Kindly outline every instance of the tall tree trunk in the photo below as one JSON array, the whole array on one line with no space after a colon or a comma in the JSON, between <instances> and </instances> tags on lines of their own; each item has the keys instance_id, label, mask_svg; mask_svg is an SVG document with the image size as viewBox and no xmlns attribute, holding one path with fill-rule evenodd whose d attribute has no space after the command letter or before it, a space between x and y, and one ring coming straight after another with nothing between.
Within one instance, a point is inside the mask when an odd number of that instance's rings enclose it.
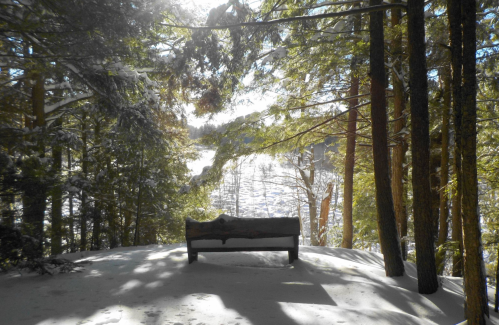
<instances>
[{"instance_id":1,"label":"tall tree trunk","mask_svg":"<svg viewBox=\"0 0 499 325\"><path fill-rule=\"evenodd\" d=\"M399 239L396 224L390 180L388 144L387 133L387 114L385 88L384 49L383 18L383 12L370 12L370 52L371 86L371 109L373 148L374 169L376 192L376 200L379 236L385 264L385 272L387 276L402 276L404 273L404 266L402 258ZM370 0L370 6L381 5L381 0Z\"/></svg>"},{"instance_id":2,"label":"tall tree trunk","mask_svg":"<svg viewBox=\"0 0 499 325\"><path fill-rule=\"evenodd\" d=\"M87 189L83 187L81 197L80 220L80 251L86 251L87 247L87 218L88 210L87 203ZM85 180L88 179L88 159L87 136L87 124L86 119L88 114L84 111L82 114L81 130L82 132L82 170Z\"/></svg>"},{"instance_id":3,"label":"tall tree trunk","mask_svg":"<svg viewBox=\"0 0 499 325\"><path fill-rule=\"evenodd\" d=\"M97 157L97 162L94 169L94 176L97 181L97 189L94 195L94 208L92 211L92 224L93 222L92 235L91 250L100 250L101 246L101 235L102 221L103 197L103 187L104 187L98 179L102 170L102 166L100 150L101 140L101 121L97 118L94 123L94 147L97 147L95 154L93 155Z\"/></svg>"},{"instance_id":4,"label":"tall tree trunk","mask_svg":"<svg viewBox=\"0 0 499 325\"><path fill-rule=\"evenodd\" d=\"M494 312L498 313L499 311L499 287L497 284L499 284L499 263L497 263L496 268L495 281L496 279L495 297L494 295L495 300L494 307ZM497 247L497 251L496 253L498 257L499 255L499 244Z\"/></svg>"},{"instance_id":5,"label":"tall tree trunk","mask_svg":"<svg viewBox=\"0 0 499 325\"><path fill-rule=\"evenodd\" d=\"M391 43L393 60L393 70L392 77L393 81L394 124L393 128L395 136L396 144L393 150L392 163L392 191L397 227L401 241L401 249L403 261L407 259L407 242L405 238L407 235L407 214L404 196L404 167L405 157L407 149L406 134L401 132L406 127L406 118L404 112L406 105L404 83L402 69L403 52L402 45L402 33L400 30L395 36ZM393 28L400 28L400 22L402 13L400 9L392 9L391 22ZM392 3L401 3L401 0L393 0Z\"/></svg>"},{"instance_id":6,"label":"tall tree trunk","mask_svg":"<svg viewBox=\"0 0 499 325\"><path fill-rule=\"evenodd\" d=\"M109 245L111 249L117 247L118 247L117 224L117 218L118 220L117 211L117 203L114 188L114 184L116 173L113 167L109 153L106 158L106 162L107 174L109 179L109 183L106 190L108 197L106 208L106 214L108 221L109 226L108 229Z\"/></svg>"},{"instance_id":7,"label":"tall tree trunk","mask_svg":"<svg viewBox=\"0 0 499 325\"><path fill-rule=\"evenodd\" d=\"M0 223L8 227L13 228L15 220L15 213L14 209L15 203L15 192L7 186L2 189L1 201L2 205L2 215ZM10 183L14 183L14 177L15 173L14 168L7 168L6 172L3 176L3 180L4 184ZM13 145L6 143L7 149L6 155L7 153L11 158L13 155ZM0 69L2 74L8 74L8 69L2 68L4 69Z\"/></svg>"},{"instance_id":8,"label":"tall tree trunk","mask_svg":"<svg viewBox=\"0 0 499 325\"><path fill-rule=\"evenodd\" d=\"M353 98L349 100L349 109L347 135L347 139L345 159L343 213L343 237L341 247L344 248L352 248L353 244L353 183L355 160L357 117L358 113L356 108L359 103L358 98ZM351 79L349 97L356 97L359 93L359 78L357 68L357 64L358 58L354 55L353 55L350 67L350 81ZM354 33L358 34L361 27L361 15L354 15ZM354 8L359 6L359 4L354 4Z\"/></svg>"},{"instance_id":9,"label":"tall tree trunk","mask_svg":"<svg viewBox=\"0 0 499 325\"><path fill-rule=\"evenodd\" d=\"M62 254L62 205L63 201L62 192L62 185L60 179L62 164L62 147L56 143L52 149L53 160L52 171L57 180L54 184L52 190L52 211L51 254L53 255ZM59 130L62 126L62 118L58 117L54 123L54 129Z\"/></svg>"},{"instance_id":10,"label":"tall tree trunk","mask_svg":"<svg viewBox=\"0 0 499 325\"><path fill-rule=\"evenodd\" d=\"M129 198L126 199L126 204L123 212L124 218L123 232L122 241L122 246L125 247L131 246L132 243L130 239L130 233L132 221L132 212L130 209L132 205L129 203L131 203Z\"/></svg>"},{"instance_id":11,"label":"tall tree trunk","mask_svg":"<svg viewBox=\"0 0 499 325\"><path fill-rule=\"evenodd\" d=\"M143 170L144 154L144 147L142 147L141 159L139 173L139 184L137 199L137 204L136 221L135 230L134 241L133 245L135 246L139 245L140 241L140 234L139 229L141 213L142 203L142 181L143 183L142 174Z\"/></svg>"},{"instance_id":12,"label":"tall tree trunk","mask_svg":"<svg viewBox=\"0 0 499 325\"><path fill-rule=\"evenodd\" d=\"M477 121L476 96L477 83L476 78L476 0L462 0L463 28L463 77L462 92L463 96L462 135L462 163L463 197L462 203L463 223L464 263L465 277L466 309L468 324L473 325L482 325L486 324L485 315L489 315L487 296L486 275L482 250L478 196L477 162L476 151L477 132L476 125Z\"/></svg>"},{"instance_id":13,"label":"tall tree trunk","mask_svg":"<svg viewBox=\"0 0 499 325\"><path fill-rule=\"evenodd\" d=\"M321 205L319 223L319 246L327 246L327 237L328 223L328 219L330 207L330 203L332 196L333 187L333 183L329 182L327 188L327 189L322 200Z\"/></svg>"},{"instance_id":14,"label":"tall tree trunk","mask_svg":"<svg viewBox=\"0 0 499 325\"><path fill-rule=\"evenodd\" d=\"M74 215L73 196L73 192L69 191L68 195L69 207L69 234L70 248L70 252L72 253L76 252L75 236L74 227ZM68 173L68 177L71 178L72 176L71 154L71 150L68 146L67 151L67 159Z\"/></svg>"},{"instance_id":15,"label":"tall tree trunk","mask_svg":"<svg viewBox=\"0 0 499 325\"><path fill-rule=\"evenodd\" d=\"M452 216L452 241L457 243L457 249L453 255L453 261L452 276L459 277L463 276L463 246L461 209L462 191L461 160L461 139L462 103L462 57L461 0L447 0L447 6L451 52L452 78L452 99L455 143L454 150L453 170L455 183L452 199L452 206L451 210Z\"/></svg>"},{"instance_id":16,"label":"tall tree trunk","mask_svg":"<svg viewBox=\"0 0 499 325\"><path fill-rule=\"evenodd\" d=\"M438 239L439 219L440 196L439 193L440 183L440 179L438 173L440 168L441 160L441 154L439 153L441 145L441 133L434 133L430 138L430 175L431 197L431 212L433 227L434 242L436 243Z\"/></svg>"},{"instance_id":17,"label":"tall tree trunk","mask_svg":"<svg viewBox=\"0 0 499 325\"><path fill-rule=\"evenodd\" d=\"M296 190L297 194L296 198L297 206L297 212L300 224L300 230L302 237L303 245L305 245L305 236L303 226L303 221L301 213L301 204L299 191L298 180L296 169L295 170Z\"/></svg>"},{"instance_id":18,"label":"tall tree trunk","mask_svg":"<svg viewBox=\"0 0 499 325\"><path fill-rule=\"evenodd\" d=\"M438 250L436 256L437 273L442 275L445 268L445 260L446 250L443 246L447 240L448 232L448 223L449 213L447 188L449 175L449 126L451 102L451 73L449 65L445 65L441 71L443 84L442 138L441 164L440 175L440 184L439 229L437 247L438 245Z\"/></svg>"},{"instance_id":19,"label":"tall tree trunk","mask_svg":"<svg viewBox=\"0 0 499 325\"><path fill-rule=\"evenodd\" d=\"M93 222L92 235L91 250L100 250L101 248L101 241L102 207L102 203L99 201L95 201L95 206L93 210L92 211L92 220Z\"/></svg>"},{"instance_id":20,"label":"tall tree trunk","mask_svg":"<svg viewBox=\"0 0 499 325\"><path fill-rule=\"evenodd\" d=\"M46 184L42 177L40 177L40 173L43 173L43 168L38 157L30 157L23 164L24 185L23 206L23 227L26 234L38 240L38 244L33 253L37 257L43 257L43 245L44 229L43 225L45 216L47 191ZM42 133L45 126L45 115L44 111L45 93L44 85L45 79L41 73L36 73L32 75L35 83L32 89L32 95L31 99L32 109L32 115L36 118L33 124L35 128L40 128ZM45 158L45 148L43 135L35 140L39 158Z\"/></svg>"},{"instance_id":21,"label":"tall tree trunk","mask_svg":"<svg viewBox=\"0 0 499 325\"><path fill-rule=\"evenodd\" d=\"M435 261L433 227L431 211L430 182L430 152L428 100L428 92L425 45L424 14L424 0L408 0L408 39L411 95L410 100L412 128L411 136L412 144L412 159L413 172L412 176L413 192L413 203L416 251L417 257L418 291L423 294L430 294L438 291L438 281Z\"/></svg>"},{"instance_id":22,"label":"tall tree trunk","mask_svg":"<svg viewBox=\"0 0 499 325\"><path fill-rule=\"evenodd\" d=\"M305 185L305 186L309 208L310 226L310 244L313 246L318 246L319 244L317 212L317 199L313 189L314 181L315 175L314 177L315 170L313 166L314 156L314 150L312 146L309 159L310 163L310 175L306 174L302 167L304 164L304 154L302 153L298 158L299 173Z\"/></svg>"}]
</instances>

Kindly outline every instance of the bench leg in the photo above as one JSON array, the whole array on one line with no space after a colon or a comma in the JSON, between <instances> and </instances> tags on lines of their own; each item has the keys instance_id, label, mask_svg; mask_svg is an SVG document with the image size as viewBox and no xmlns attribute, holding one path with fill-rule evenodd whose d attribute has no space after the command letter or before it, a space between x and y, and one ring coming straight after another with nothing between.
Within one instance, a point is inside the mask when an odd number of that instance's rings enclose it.
<instances>
[{"instance_id":1,"label":"bench leg","mask_svg":"<svg viewBox=\"0 0 499 325\"><path fill-rule=\"evenodd\" d=\"M294 250L289 250L288 253L289 264L292 264L295 258L295 255Z\"/></svg>"},{"instance_id":2,"label":"bench leg","mask_svg":"<svg viewBox=\"0 0 499 325\"><path fill-rule=\"evenodd\" d=\"M193 261L197 261L198 259L198 253L196 252L188 252L188 260L190 265Z\"/></svg>"}]
</instances>

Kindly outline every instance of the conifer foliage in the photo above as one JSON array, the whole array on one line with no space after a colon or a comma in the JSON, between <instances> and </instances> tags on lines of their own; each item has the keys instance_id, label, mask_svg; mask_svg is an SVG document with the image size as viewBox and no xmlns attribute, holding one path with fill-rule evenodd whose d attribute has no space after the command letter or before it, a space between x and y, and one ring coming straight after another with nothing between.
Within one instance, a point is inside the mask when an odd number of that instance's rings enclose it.
<instances>
[{"instance_id":1,"label":"conifer foliage","mask_svg":"<svg viewBox=\"0 0 499 325\"><path fill-rule=\"evenodd\" d=\"M187 99L183 93L198 81L192 76L187 80L189 68L175 53L177 49L173 44L182 37L181 33L174 34L156 23L164 19L190 21L183 11L175 9L169 1L37 1L2 1L0 5L0 92L1 114L0 119L1 146L0 155L2 226L20 230L35 246L28 257L40 258L49 254L141 244L178 241L185 209L189 209L189 195L181 197L177 190L187 181L186 160L194 154L190 149L181 103ZM2 254L2 269L16 262L7 254Z\"/></svg>"}]
</instances>

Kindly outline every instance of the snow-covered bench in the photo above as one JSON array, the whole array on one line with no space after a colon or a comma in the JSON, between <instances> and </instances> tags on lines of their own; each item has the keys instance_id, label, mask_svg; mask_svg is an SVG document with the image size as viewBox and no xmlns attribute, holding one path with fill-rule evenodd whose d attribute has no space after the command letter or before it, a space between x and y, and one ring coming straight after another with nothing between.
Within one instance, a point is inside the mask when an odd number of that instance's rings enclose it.
<instances>
[{"instance_id":1,"label":"snow-covered bench","mask_svg":"<svg viewBox=\"0 0 499 325\"><path fill-rule=\"evenodd\" d=\"M237 218L222 214L217 219L207 222L199 222L187 217L186 222L186 236L189 264L197 260L198 252L224 252L247 251L288 251L289 264L298 258L298 237L300 233L300 226L298 218Z\"/></svg>"}]
</instances>

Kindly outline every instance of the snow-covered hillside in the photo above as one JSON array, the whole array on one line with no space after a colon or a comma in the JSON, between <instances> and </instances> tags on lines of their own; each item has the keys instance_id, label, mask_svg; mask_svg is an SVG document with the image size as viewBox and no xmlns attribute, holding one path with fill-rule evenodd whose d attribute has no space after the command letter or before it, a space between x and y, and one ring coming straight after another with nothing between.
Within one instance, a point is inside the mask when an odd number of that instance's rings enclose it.
<instances>
[{"instance_id":1,"label":"snow-covered hillside","mask_svg":"<svg viewBox=\"0 0 499 325\"><path fill-rule=\"evenodd\" d=\"M119 324L217 325L242 324L284 325L297 324L323 325L340 324L368 325L375 324L455 324L463 320L463 298L461 282L455 278L442 278L443 287L434 295L418 295L415 265L406 263L407 276L397 278L385 278L382 256L376 253L335 248L313 247L300 247L300 259L291 265L287 264L287 252L199 253L199 261L188 265L186 247L180 245L113 249L109 251L77 253L64 256L71 259L88 261L81 273L59 274L54 276L12 273L0 276L1 325L87 324L92 325ZM491 324L499 324L496 314L491 309Z\"/></svg>"}]
</instances>

